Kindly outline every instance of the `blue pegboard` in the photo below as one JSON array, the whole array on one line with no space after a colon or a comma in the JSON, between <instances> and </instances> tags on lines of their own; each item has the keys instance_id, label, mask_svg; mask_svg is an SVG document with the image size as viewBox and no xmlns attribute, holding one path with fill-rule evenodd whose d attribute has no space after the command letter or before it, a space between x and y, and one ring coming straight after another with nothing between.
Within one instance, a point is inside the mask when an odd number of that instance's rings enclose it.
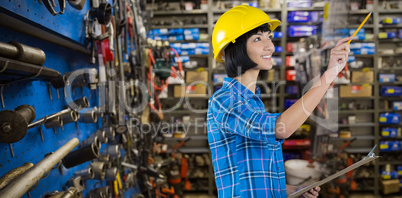
<instances>
[{"instance_id":1,"label":"blue pegboard","mask_svg":"<svg viewBox=\"0 0 402 198\"><path fill-rule=\"evenodd\" d=\"M37 0L32 1L18 0L14 0L8 1L2 1L0 5L5 13L26 22L31 23L38 27L52 31L53 33L62 35L73 40L82 44L86 43L85 42L85 23L84 19L86 14L90 7L89 1L86 1L84 8L81 10L77 10L70 6L66 0L66 6L64 14L54 16L50 14L44 5L39 4ZM58 1L55 1L58 6L54 10L59 11Z\"/></svg>"},{"instance_id":2,"label":"blue pegboard","mask_svg":"<svg viewBox=\"0 0 402 198\"><path fill-rule=\"evenodd\" d=\"M73 137L77 137L80 141L86 139L89 135L97 130L101 125L100 118L96 124L90 124L78 123L78 130L74 123L66 124L63 131L58 127L56 135L52 129L43 129L44 143L41 139L38 127L29 130L26 136L20 141L12 144L15 155L13 159L10 154L9 145L4 143L0 143L0 176L13 169L24 164L26 162L38 163L43 158L45 154L55 151ZM14 1L2 1L1 6L12 13L31 21L44 28L47 28L52 30L81 43L85 43L83 28L83 16L88 9L89 5L88 0L86 5L82 11L75 10L67 3L66 11L63 15L53 16L42 6L36 1ZM29 81L13 84L4 87L4 97L5 109L0 106L0 110L9 109L14 109L20 105L24 104L33 105L36 111L36 120L48 115L58 112L66 108L67 104L62 89L60 89L60 98L57 97L56 90L52 88L52 96L53 100L50 100L47 88L48 82L47 81ZM37 47L43 50L46 54L45 66L56 70L62 73L84 68L97 68L89 63L90 58L89 55L79 53L67 48L63 47L29 36L0 27L0 41L6 43L10 41L16 41L33 47ZM57 170L52 170L47 178L41 179L35 190L29 192L33 198L42 197L47 192L51 192L55 190L62 191L66 181L70 179L75 171L86 168L90 162L68 169L63 168L64 176ZM75 94L72 99L76 99L86 96L90 100L91 107L98 106L95 92L85 88L81 89L75 89ZM94 180L90 180L85 183L86 189L83 194L86 195L95 185L100 186L108 185L105 181L101 182ZM125 197L129 197L136 192L132 189L124 194Z\"/></svg>"}]
</instances>

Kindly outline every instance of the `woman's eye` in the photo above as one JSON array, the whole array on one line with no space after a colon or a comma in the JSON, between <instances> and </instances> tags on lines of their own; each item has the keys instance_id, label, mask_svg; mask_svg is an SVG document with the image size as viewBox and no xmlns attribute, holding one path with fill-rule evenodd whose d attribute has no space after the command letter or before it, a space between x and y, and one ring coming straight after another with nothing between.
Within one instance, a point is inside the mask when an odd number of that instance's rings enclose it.
<instances>
[{"instance_id":1,"label":"woman's eye","mask_svg":"<svg viewBox=\"0 0 402 198\"><path fill-rule=\"evenodd\" d=\"M261 40L260 37L257 37L257 39L256 37L254 41L257 42L255 41L260 41Z\"/></svg>"},{"instance_id":2,"label":"woman's eye","mask_svg":"<svg viewBox=\"0 0 402 198\"><path fill-rule=\"evenodd\" d=\"M272 40L273 39L273 35L271 33L268 37L268 39Z\"/></svg>"}]
</instances>

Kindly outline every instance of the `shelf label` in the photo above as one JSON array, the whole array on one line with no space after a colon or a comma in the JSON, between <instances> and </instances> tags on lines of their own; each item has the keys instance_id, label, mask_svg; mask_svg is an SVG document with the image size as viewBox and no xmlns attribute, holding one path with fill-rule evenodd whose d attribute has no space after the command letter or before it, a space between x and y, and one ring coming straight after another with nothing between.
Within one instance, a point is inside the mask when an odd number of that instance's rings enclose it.
<instances>
[{"instance_id":1,"label":"shelf label","mask_svg":"<svg viewBox=\"0 0 402 198\"><path fill-rule=\"evenodd\" d=\"M393 94L395 91L394 89L389 89L388 88L387 93Z\"/></svg>"},{"instance_id":2,"label":"shelf label","mask_svg":"<svg viewBox=\"0 0 402 198\"><path fill-rule=\"evenodd\" d=\"M388 149L388 144L381 144L380 147L381 150L386 149Z\"/></svg>"},{"instance_id":3,"label":"shelf label","mask_svg":"<svg viewBox=\"0 0 402 198\"><path fill-rule=\"evenodd\" d=\"M385 180L390 179L391 179L391 176L389 175L383 175L383 179L387 179Z\"/></svg>"},{"instance_id":4,"label":"shelf label","mask_svg":"<svg viewBox=\"0 0 402 198\"><path fill-rule=\"evenodd\" d=\"M389 136L389 132L387 131L382 131L382 136L384 136L388 137Z\"/></svg>"},{"instance_id":5,"label":"shelf label","mask_svg":"<svg viewBox=\"0 0 402 198\"><path fill-rule=\"evenodd\" d=\"M402 170L400 171L398 171L398 175L401 176L402 176Z\"/></svg>"},{"instance_id":6,"label":"shelf label","mask_svg":"<svg viewBox=\"0 0 402 198\"><path fill-rule=\"evenodd\" d=\"M379 120L381 122L386 122L387 120L387 118L385 117L380 117Z\"/></svg>"}]
</instances>

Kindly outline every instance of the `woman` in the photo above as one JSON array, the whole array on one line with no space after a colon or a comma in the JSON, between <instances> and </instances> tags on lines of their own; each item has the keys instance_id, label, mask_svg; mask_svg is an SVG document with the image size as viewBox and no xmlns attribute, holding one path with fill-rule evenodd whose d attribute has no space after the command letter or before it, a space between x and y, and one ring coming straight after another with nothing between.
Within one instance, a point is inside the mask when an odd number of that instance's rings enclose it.
<instances>
[{"instance_id":1,"label":"woman","mask_svg":"<svg viewBox=\"0 0 402 198\"><path fill-rule=\"evenodd\" d=\"M352 37L342 38L332 50L329 64L327 70L320 79L304 96L288 109L282 113L271 113L265 112L265 107L261 100L260 89L255 85L260 70L268 70L272 68L271 56L274 51L274 46L271 40L271 33L281 22L277 20L271 20L267 14L256 8L242 5L233 8L222 15L217 22L214 28L212 42L214 50L214 58L218 61L225 62L225 69L229 78L225 78L221 89L215 92L208 102L208 113L207 117L209 146L211 150L215 179L219 197L286 197L296 191L301 187L286 185L281 145L285 139L292 135L305 121L317 105L337 75L344 68L350 50L346 42ZM305 193L303 197L317 197L321 187L317 187Z\"/></svg>"}]
</instances>

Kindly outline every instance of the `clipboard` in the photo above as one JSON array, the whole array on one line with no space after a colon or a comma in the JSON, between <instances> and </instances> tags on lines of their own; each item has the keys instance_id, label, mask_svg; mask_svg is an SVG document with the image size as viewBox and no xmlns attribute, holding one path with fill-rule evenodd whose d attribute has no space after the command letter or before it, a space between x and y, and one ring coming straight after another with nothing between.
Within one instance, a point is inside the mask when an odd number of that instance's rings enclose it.
<instances>
[{"instance_id":1,"label":"clipboard","mask_svg":"<svg viewBox=\"0 0 402 198\"><path fill-rule=\"evenodd\" d=\"M288 196L288 198L296 198L300 196L306 192L312 189L317 186L320 186L344 174L361 166L378 158L380 156L376 156L374 152L375 149L377 145L375 145L366 157L359 161L353 164L338 172L337 172L330 176L326 178L314 183L309 185L304 188L297 191Z\"/></svg>"}]
</instances>

